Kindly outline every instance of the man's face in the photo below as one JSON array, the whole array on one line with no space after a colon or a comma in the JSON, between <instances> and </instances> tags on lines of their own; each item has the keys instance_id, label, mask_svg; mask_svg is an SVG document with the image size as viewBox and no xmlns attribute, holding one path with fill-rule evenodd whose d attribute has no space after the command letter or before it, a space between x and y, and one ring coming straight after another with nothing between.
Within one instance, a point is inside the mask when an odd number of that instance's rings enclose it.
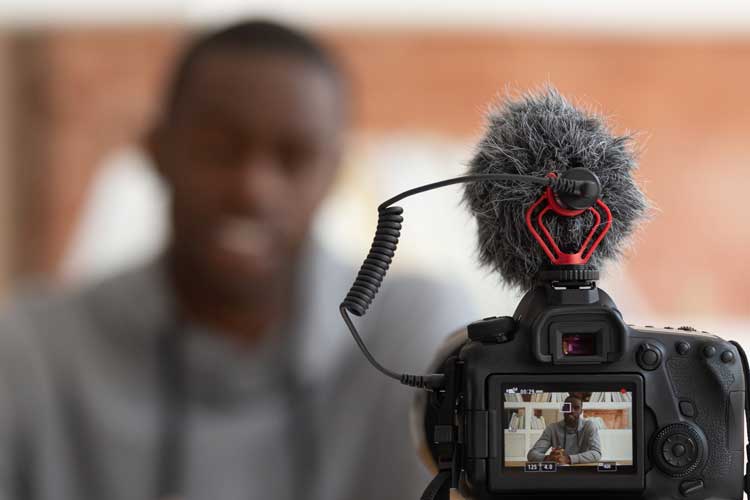
<instances>
[{"instance_id":1,"label":"man's face","mask_svg":"<svg viewBox=\"0 0 750 500\"><path fill-rule=\"evenodd\" d=\"M332 182L339 160L342 145L344 103L338 86L331 75L315 64L292 55L280 53L231 52L225 50L206 54L193 65L172 117L152 136L152 148L157 164L172 190L173 251L189 264L193 277L227 298L245 299L249 295L262 295L289 274L309 230L313 214Z\"/></svg>"},{"instance_id":2,"label":"man's face","mask_svg":"<svg viewBox=\"0 0 750 500\"><path fill-rule=\"evenodd\" d=\"M582 403L579 399L575 398L568 398L565 402L570 404L570 412L564 414L564 420L567 427L573 428L577 427L580 416L582 412Z\"/></svg>"}]
</instances>

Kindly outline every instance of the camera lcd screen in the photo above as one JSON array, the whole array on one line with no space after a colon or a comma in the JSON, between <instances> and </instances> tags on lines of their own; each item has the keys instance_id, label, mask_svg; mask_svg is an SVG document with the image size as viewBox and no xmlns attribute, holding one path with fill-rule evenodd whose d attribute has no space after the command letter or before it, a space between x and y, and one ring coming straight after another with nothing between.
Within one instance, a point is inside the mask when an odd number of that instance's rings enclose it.
<instances>
[{"instance_id":1,"label":"camera lcd screen","mask_svg":"<svg viewBox=\"0 0 750 500\"><path fill-rule=\"evenodd\" d=\"M515 470L531 473L585 473L604 474L631 473L634 469L634 385L627 383L618 385L600 384L578 384L574 387L563 384L542 383L532 385L502 384L503 464L506 469Z\"/></svg>"}]
</instances>

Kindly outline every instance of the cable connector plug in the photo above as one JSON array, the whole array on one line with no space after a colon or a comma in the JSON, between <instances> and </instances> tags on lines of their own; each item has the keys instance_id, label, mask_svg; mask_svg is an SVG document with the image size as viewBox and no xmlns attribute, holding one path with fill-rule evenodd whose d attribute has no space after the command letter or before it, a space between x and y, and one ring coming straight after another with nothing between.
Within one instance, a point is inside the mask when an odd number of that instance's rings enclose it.
<instances>
[{"instance_id":1,"label":"cable connector plug","mask_svg":"<svg viewBox=\"0 0 750 500\"><path fill-rule=\"evenodd\" d=\"M432 391L441 389L445 387L445 374L415 375L403 374L400 378L400 382L405 385L412 387L420 388Z\"/></svg>"},{"instance_id":2,"label":"cable connector plug","mask_svg":"<svg viewBox=\"0 0 750 500\"><path fill-rule=\"evenodd\" d=\"M558 194L570 194L578 196L588 197L592 196L596 197L599 193L599 188L595 182L584 180L577 180L561 178L558 178L550 182L554 192Z\"/></svg>"},{"instance_id":3,"label":"cable connector plug","mask_svg":"<svg viewBox=\"0 0 750 500\"><path fill-rule=\"evenodd\" d=\"M585 168L571 168L564 172L559 176L551 173L550 187L561 203L565 208L573 210L581 210L586 209L594 205L601 194L602 190L601 184L597 176L591 171Z\"/></svg>"}]
</instances>

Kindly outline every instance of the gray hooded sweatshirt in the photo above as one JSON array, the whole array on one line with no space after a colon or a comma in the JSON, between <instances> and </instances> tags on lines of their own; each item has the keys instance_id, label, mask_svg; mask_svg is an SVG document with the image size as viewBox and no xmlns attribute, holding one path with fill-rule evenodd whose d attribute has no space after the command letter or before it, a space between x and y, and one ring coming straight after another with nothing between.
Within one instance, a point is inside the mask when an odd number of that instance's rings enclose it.
<instances>
[{"instance_id":1,"label":"gray hooded sweatshirt","mask_svg":"<svg viewBox=\"0 0 750 500\"><path fill-rule=\"evenodd\" d=\"M414 451L407 418L414 391L386 378L365 362L339 315L338 306L355 277L356 267L342 263L317 245L311 244L299 269L292 316L282 330L270 333L262 345L247 350L197 324L178 325L172 293L161 260L73 292L32 296L13 305L0 323L0 500L156 500L164 455L178 478L177 497L200 500L347 500L416 499L430 478ZM441 340L458 327L476 319L461 290L425 278L389 276L368 315L356 321L376 358L394 370L421 373ZM160 338L180 334L183 391L176 404L165 388L164 358L160 355ZM164 416L179 413L179 426Z\"/></svg>"},{"instance_id":2,"label":"gray hooded sweatshirt","mask_svg":"<svg viewBox=\"0 0 750 500\"><path fill-rule=\"evenodd\" d=\"M593 422L580 417L577 430L568 429L563 420L549 424L527 455L528 460L534 462L542 462L549 448L564 448L566 454L570 456L571 464L597 463L601 458L601 445L598 430Z\"/></svg>"}]
</instances>

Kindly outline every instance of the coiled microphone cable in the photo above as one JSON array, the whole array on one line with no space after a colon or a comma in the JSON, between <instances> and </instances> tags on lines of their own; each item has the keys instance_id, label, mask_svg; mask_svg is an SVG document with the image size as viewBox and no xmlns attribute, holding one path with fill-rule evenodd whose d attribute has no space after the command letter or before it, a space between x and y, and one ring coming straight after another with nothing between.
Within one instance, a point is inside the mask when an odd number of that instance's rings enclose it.
<instances>
[{"instance_id":1,"label":"coiled microphone cable","mask_svg":"<svg viewBox=\"0 0 750 500\"><path fill-rule=\"evenodd\" d=\"M380 372L409 386L433 390L444 388L444 374L413 375L397 373L382 366L370 353L352 321L350 314L360 317L364 315L373 301L392 262L398 243L403 220L403 208L392 205L408 197L428 191L456 184L485 181L515 181L551 187L558 194L578 195L600 189L596 183L586 180L577 180L565 178L564 172L560 177L539 177L517 174L496 173L498 174L474 174L461 176L413 188L387 200L378 206L378 220L376 232L369 252L363 263L353 284L340 307L340 312L355 341L368 361Z\"/></svg>"}]
</instances>

